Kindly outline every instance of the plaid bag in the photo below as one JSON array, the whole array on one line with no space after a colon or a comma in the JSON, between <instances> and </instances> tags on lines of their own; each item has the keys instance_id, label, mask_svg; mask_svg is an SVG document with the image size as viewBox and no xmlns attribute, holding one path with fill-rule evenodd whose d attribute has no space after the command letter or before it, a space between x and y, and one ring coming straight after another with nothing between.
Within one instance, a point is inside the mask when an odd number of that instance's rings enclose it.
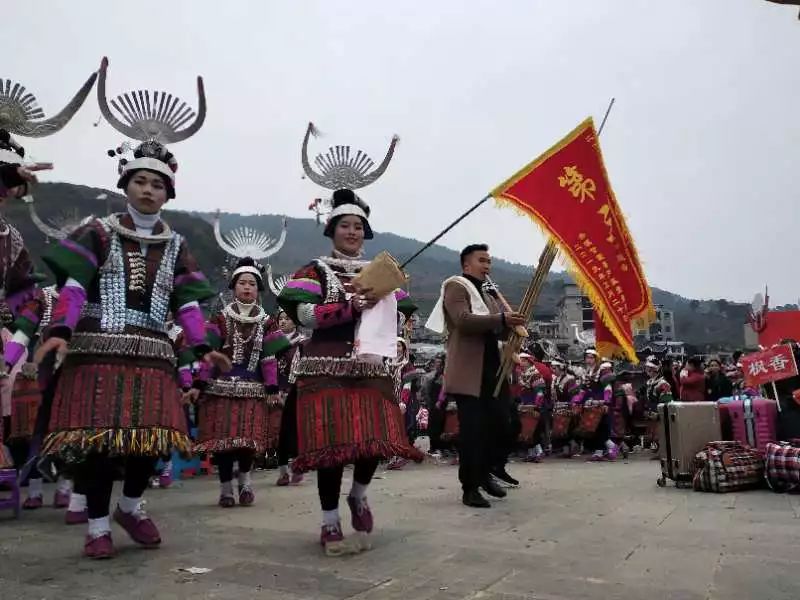
<instances>
[{"instance_id":1,"label":"plaid bag","mask_svg":"<svg viewBox=\"0 0 800 600\"><path fill-rule=\"evenodd\" d=\"M718 441L709 443L695 456L695 473L693 479L693 488L697 491L723 493L756 488L762 485L764 477L764 462L759 453L747 447L736 441Z\"/></svg>"},{"instance_id":2,"label":"plaid bag","mask_svg":"<svg viewBox=\"0 0 800 600\"><path fill-rule=\"evenodd\" d=\"M766 444L766 477L769 487L777 492L787 491L796 488L800 485L800 440L791 440L790 442L770 443Z\"/></svg>"}]
</instances>

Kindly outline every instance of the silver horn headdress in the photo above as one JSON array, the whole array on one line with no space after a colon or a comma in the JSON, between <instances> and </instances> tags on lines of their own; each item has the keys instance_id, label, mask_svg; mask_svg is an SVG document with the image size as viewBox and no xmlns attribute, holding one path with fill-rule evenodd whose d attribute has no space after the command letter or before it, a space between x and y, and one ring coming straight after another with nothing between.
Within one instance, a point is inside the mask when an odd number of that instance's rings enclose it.
<instances>
[{"instance_id":1,"label":"silver horn headdress","mask_svg":"<svg viewBox=\"0 0 800 600\"><path fill-rule=\"evenodd\" d=\"M58 113L52 117L45 119L45 114L38 104L36 97L20 84L7 79L0 79L0 128L17 135L35 138L45 137L57 132L67 124L82 105L89 93L97 77L97 73L92 73L68 104Z\"/></svg>"},{"instance_id":2,"label":"silver horn headdress","mask_svg":"<svg viewBox=\"0 0 800 600\"><path fill-rule=\"evenodd\" d=\"M250 257L257 261L267 259L279 251L283 246L286 240L288 225L287 219L283 218L283 226L280 236L277 240L262 232L248 227L239 227L223 235L220 229L220 211L218 210L215 215L213 226L215 238L220 248L232 257L239 258Z\"/></svg>"},{"instance_id":3,"label":"silver horn headdress","mask_svg":"<svg viewBox=\"0 0 800 600\"><path fill-rule=\"evenodd\" d=\"M305 174L310 180L324 188L331 190L346 188L353 190L362 188L373 183L384 174L392 159L399 139L398 135L393 136L383 161L378 165L361 149L352 154L350 145L337 145L329 148L327 152L318 154L314 160L315 169L311 164L308 154L308 144L311 136L318 136L319 132L312 122L309 122L303 141L301 152L301 159ZM330 200L316 199L308 208L316 213L318 224L321 217L329 211Z\"/></svg>"},{"instance_id":4,"label":"silver horn headdress","mask_svg":"<svg viewBox=\"0 0 800 600\"><path fill-rule=\"evenodd\" d=\"M266 264L268 284L270 289L275 296L279 296L282 290L285 286L289 279L289 275L281 275L276 278L273 277L273 273L271 265L268 262L267 266Z\"/></svg>"},{"instance_id":5,"label":"silver horn headdress","mask_svg":"<svg viewBox=\"0 0 800 600\"><path fill-rule=\"evenodd\" d=\"M94 214L84 218L80 217L76 210L68 211L64 212L53 220L53 224L48 223L41 218L35 209L33 197L28 195L25 200L28 205L31 219L34 224L41 232L45 234L47 242L50 239L63 240L80 226L86 224L94 219Z\"/></svg>"},{"instance_id":6,"label":"silver horn headdress","mask_svg":"<svg viewBox=\"0 0 800 600\"><path fill-rule=\"evenodd\" d=\"M104 118L118 131L127 137L141 141L156 141L162 144L170 144L186 140L197 132L203 124L206 116L206 100L202 77L197 77L198 101L197 111L176 96L165 92L135 90L121 94L110 101L111 109L106 98L106 86L108 59L104 57L101 63L97 88L99 107Z\"/></svg>"}]
</instances>

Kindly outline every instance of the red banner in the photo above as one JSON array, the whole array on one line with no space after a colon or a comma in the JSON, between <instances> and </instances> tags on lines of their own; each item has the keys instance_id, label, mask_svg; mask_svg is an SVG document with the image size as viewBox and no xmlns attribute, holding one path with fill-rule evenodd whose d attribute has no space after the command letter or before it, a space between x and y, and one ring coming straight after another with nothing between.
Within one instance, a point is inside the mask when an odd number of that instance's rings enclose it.
<instances>
[{"instance_id":1,"label":"red banner","mask_svg":"<svg viewBox=\"0 0 800 600\"><path fill-rule=\"evenodd\" d=\"M499 203L511 205L531 218L549 234L569 260L569 266L576 280L629 360L638 363L633 344L632 324L636 322L639 327L646 327L654 318L651 294L632 239L611 187L603 161L593 121L589 118L553 147L490 193Z\"/></svg>"},{"instance_id":2,"label":"red banner","mask_svg":"<svg viewBox=\"0 0 800 600\"><path fill-rule=\"evenodd\" d=\"M741 357L741 362L746 384L753 387L798 375L798 370L791 346L787 345L779 345L761 352L749 354Z\"/></svg>"},{"instance_id":3,"label":"red banner","mask_svg":"<svg viewBox=\"0 0 800 600\"><path fill-rule=\"evenodd\" d=\"M625 353L621 345L599 315L597 311L593 311L593 316L595 336L595 346L597 351L601 357L611 359L625 357Z\"/></svg>"}]
</instances>

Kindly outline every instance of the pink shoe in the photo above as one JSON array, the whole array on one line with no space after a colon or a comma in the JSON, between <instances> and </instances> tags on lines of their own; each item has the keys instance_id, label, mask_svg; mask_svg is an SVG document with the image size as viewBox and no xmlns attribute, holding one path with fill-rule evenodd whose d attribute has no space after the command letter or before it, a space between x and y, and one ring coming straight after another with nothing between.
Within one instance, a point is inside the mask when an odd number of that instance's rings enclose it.
<instances>
[{"instance_id":1,"label":"pink shoe","mask_svg":"<svg viewBox=\"0 0 800 600\"><path fill-rule=\"evenodd\" d=\"M291 485L298 485L303 482L304 478L304 477L303 473L292 473L291 480Z\"/></svg>"},{"instance_id":2,"label":"pink shoe","mask_svg":"<svg viewBox=\"0 0 800 600\"><path fill-rule=\"evenodd\" d=\"M389 462L387 466L387 470L401 470L406 465L408 461L400 457L393 457Z\"/></svg>"},{"instance_id":3,"label":"pink shoe","mask_svg":"<svg viewBox=\"0 0 800 600\"><path fill-rule=\"evenodd\" d=\"M276 483L277 486L288 486L290 483L290 478L288 473L283 473L285 474L280 475Z\"/></svg>"},{"instance_id":4,"label":"pink shoe","mask_svg":"<svg viewBox=\"0 0 800 600\"><path fill-rule=\"evenodd\" d=\"M347 553L347 548L345 544L343 533L341 528L341 524L337 522L336 525L323 525L321 529L320 540L320 544L322 545L327 556L340 556Z\"/></svg>"},{"instance_id":5,"label":"pink shoe","mask_svg":"<svg viewBox=\"0 0 800 600\"><path fill-rule=\"evenodd\" d=\"M601 454L599 456L597 453L593 453L589 459L588 460L592 462L601 462L605 460L605 456Z\"/></svg>"},{"instance_id":6,"label":"pink shoe","mask_svg":"<svg viewBox=\"0 0 800 600\"><path fill-rule=\"evenodd\" d=\"M43 504L43 500L41 496L32 496L34 497L29 497L22 503L22 508L26 510L33 510L37 509L42 508Z\"/></svg>"},{"instance_id":7,"label":"pink shoe","mask_svg":"<svg viewBox=\"0 0 800 600\"><path fill-rule=\"evenodd\" d=\"M218 502L218 505L223 508L230 508L235 506L235 500L233 496L221 495Z\"/></svg>"},{"instance_id":8,"label":"pink shoe","mask_svg":"<svg viewBox=\"0 0 800 600\"><path fill-rule=\"evenodd\" d=\"M65 508L69 507L70 493L57 490L54 495L53 503L53 507L57 509Z\"/></svg>"},{"instance_id":9,"label":"pink shoe","mask_svg":"<svg viewBox=\"0 0 800 600\"><path fill-rule=\"evenodd\" d=\"M118 506L114 513L114 521L120 525L136 543L148 548L154 548L159 546L161 542L160 534L152 520L148 517L144 511L140 509L135 513L125 513Z\"/></svg>"},{"instance_id":10,"label":"pink shoe","mask_svg":"<svg viewBox=\"0 0 800 600\"><path fill-rule=\"evenodd\" d=\"M255 497L253 490L250 486L245 485L240 488L239 493L239 502L240 506L250 506L254 503Z\"/></svg>"},{"instance_id":11,"label":"pink shoe","mask_svg":"<svg viewBox=\"0 0 800 600\"><path fill-rule=\"evenodd\" d=\"M88 510L76 511L71 511L67 510L65 514L65 525L75 525L88 523Z\"/></svg>"},{"instance_id":12,"label":"pink shoe","mask_svg":"<svg viewBox=\"0 0 800 600\"><path fill-rule=\"evenodd\" d=\"M159 488L168 488L172 485L173 481L172 477L172 473L168 471L169 472L162 472L159 476Z\"/></svg>"},{"instance_id":13,"label":"pink shoe","mask_svg":"<svg viewBox=\"0 0 800 600\"><path fill-rule=\"evenodd\" d=\"M97 537L86 536L84 551L84 556L93 559L106 559L111 558L115 555L115 551L110 532L109 532Z\"/></svg>"},{"instance_id":14,"label":"pink shoe","mask_svg":"<svg viewBox=\"0 0 800 600\"><path fill-rule=\"evenodd\" d=\"M351 510L352 520L352 526L355 531L360 532L371 533L374 525L372 513L365 496L361 501L348 495L347 502Z\"/></svg>"},{"instance_id":15,"label":"pink shoe","mask_svg":"<svg viewBox=\"0 0 800 600\"><path fill-rule=\"evenodd\" d=\"M606 457L608 461L615 461L619 454L619 450L616 444L613 448L609 448L606 453Z\"/></svg>"}]
</instances>

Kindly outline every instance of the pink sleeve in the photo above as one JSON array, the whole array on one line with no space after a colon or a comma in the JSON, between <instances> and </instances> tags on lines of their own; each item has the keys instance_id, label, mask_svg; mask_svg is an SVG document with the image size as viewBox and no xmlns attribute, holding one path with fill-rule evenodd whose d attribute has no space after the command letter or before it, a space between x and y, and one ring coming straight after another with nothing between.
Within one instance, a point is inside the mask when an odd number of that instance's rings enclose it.
<instances>
[{"instance_id":1,"label":"pink sleeve","mask_svg":"<svg viewBox=\"0 0 800 600\"><path fill-rule=\"evenodd\" d=\"M350 302L341 302L337 303L331 303L316 305L314 307L314 315L316 324L318 328L326 328L351 322L354 320L354 313Z\"/></svg>"}]
</instances>

